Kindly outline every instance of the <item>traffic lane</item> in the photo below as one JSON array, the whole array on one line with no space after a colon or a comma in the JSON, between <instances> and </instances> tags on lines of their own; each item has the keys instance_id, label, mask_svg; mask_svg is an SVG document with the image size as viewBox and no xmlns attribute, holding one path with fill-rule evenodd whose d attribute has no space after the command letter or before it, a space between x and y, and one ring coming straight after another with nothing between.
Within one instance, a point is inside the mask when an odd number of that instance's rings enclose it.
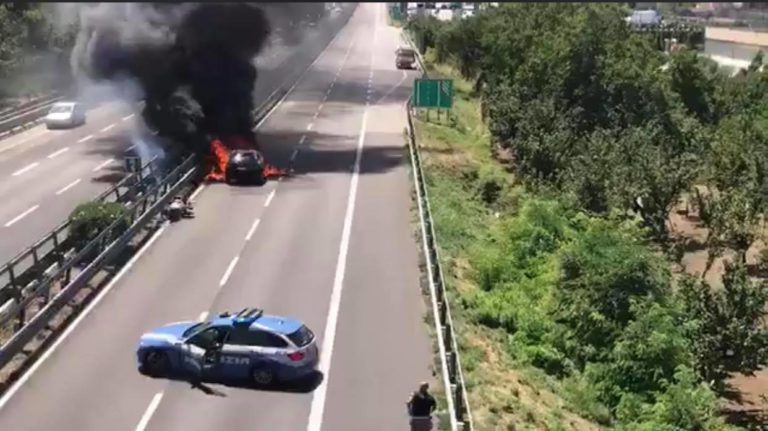
<instances>
[{"instance_id":1,"label":"traffic lane","mask_svg":"<svg viewBox=\"0 0 768 431\"><path fill-rule=\"evenodd\" d=\"M195 220L171 224L140 260L84 319L0 411L0 429L28 430L55 429L78 431L134 428L152 396L167 385L168 381L143 377L136 370L135 349L140 335L151 328L172 322L198 319L202 310L208 309L216 294L220 281L249 226L249 217L230 216L222 220L222 209L233 205L239 207L262 207L271 187L251 189L249 194L240 196L223 193L204 193L199 196ZM226 188L222 185L212 185L211 189Z\"/></svg>"},{"instance_id":2,"label":"traffic lane","mask_svg":"<svg viewBox=\"0 0 768 431\"><path fill-rule=\"evenodd\" d=\"M153 260L151 255L144 259L151 259L152 265L146 267L151 277L157 277L165 271L172 271L175 275L173 279L164 283L172 288L184 283L185 279L179 279L178 274L186 274L186 269L183 264L171 262L162 261L156 257ZM199 238L194 238L194 235L186 234L182 235L185 239L184 245L177 243L169 248L165 254L170 255L175 255L179 249L185 250L184 246L188 240L193 243L228 244L232 242L220 235L220 229L213 227L208 227L202 231L212 233L215 238L210 238L207 240ZM110 314L110 308L117 306L107 304L110 303L116 304L119 303L127 310L125 314L128 314L132 308L138 308L138 306L125 305L126 301L117 298L118 293L114 293L105 297L105 302L99 305L99 313ZM205 194L201 195L200 201L197 206L198 210L198 221L202 212L203 208L215 208L219 211L223 208L227 208L230 202L221 202L210 204L210 207L205 204L203 199L208 196L220 196L214 193L212 194ZM108 339L99 339L104 337L97 334L97 336L91 336L95 343L103 342L104 346L109 346L117 342L117 340L124 340L132 337L118 333L116 334L112 333ZM81 330L77 328L78 330L72 332L72 337L62 344L61 349L55 354L60 357L62 362L69 358L74 358L75 355L71 354L61 353L70 343L77 344L72 341ZM29 398L51 399L53 404L63 405L64 403L56 393L52 395L48 394L44 395L40 394L31 394ZM98 425L96 418L88 421L84 420L80 421L79 429L104 429L104 426ZM22 406L26 404L31 406L31 402L24 403L22 396L25 392L27 386L23 386L16 397L11 399L11 403ZM58 370L60 366L51 363L53 356L41 366L41 370L46 369L54 369ZM187 258L186 265L193 264L199 261L211 260L207 256L196 258ZM161 319L156 319L162 323L178 319L181 312L170 312L175 316ZM212 253L213 256L226 255L230 253L218 253L215 247L208 247L207 253ZM198 277L192 277L194 281L189 281L190 285L185 293L189 294L191 290L194 290L194 283L200 281ZM141 281L137 283L140 286L145 286L154 283L141 276ZM160 238L155 248L150 250L154 253L158 250L163 242L163 238L167 238L168 234ZM83 322L83 327L90 329L95 325L100 324L97 322L91 323ZM93 393L101 399L109 398L109 395L103 396L97 391ZM39 378L37 376L42 374L40 370L38 373L32 375L30 382ZM127 283L125 280L117 285L119 286L130 282L131 276L129 272ZM60 411L50 416L55 417L61 417L63 413ZM66 418L62 421L49 421L52 423L67 423ZM227 220L226 226L231 226L234 222L231 220ZM11 411L11 404L9 404L3 412ZM132 393L130 386L123 391L126 393ZM114 396L115 403L120 404L122 401ZM100 410L99 406L91 407L95 411ZM112 424L116 424L114 417L111 422L108 420L106 421ZM122 291L134 291L124 287ZM83 387L88 387L93 385L85 383ZM249 202L253 201L253 197L248 197ZM136 304L148 301L136 301ZM225 189L234 192L235 188L229 189ZM130 342L135 343L135 336ZM12 423L23 423L20 420ZM133 353L131 350L130 357L133 358ZM39 408L35 413L40 414ZM55 375L55 371L48 374ZM25 416L24 411L19 414ZM48 377L50 381L51 375L42 378ZM33 430L38 428L33 425ZM77 335L78 338L84 338L85 336L81 337ZM140 287L135 290L142 290ZM120 325L121 328L127 325ZM132 371L134 364L131 364ZM112 298L108 302L107 298ZM133 398L138 398L141 396L136 396ZM72 408L77 409L77 405ZM158 254L163 255L162 251ZM261 191L266 189L257 189ZM140 331L137 331L136 337ZM137 318L141 318L140 314ZM208 288L207 283L204 283ZM118 380L124 380L122 378ZM128 416L132 414L131 412Z\"/></svg>"},{"instance_id":3,"label":"traffic lane","mask_svg":"<svg viewBox=\"0 0 768 431\"><path fill-rule=\"evenodd\" d=\"M38 429L48 424L72 424L72 429L101 429L127 426L131 417L137 422L144 407L159 388L153 384L146 389L136 386L141 379L135 372L134 353L135 343L141 333L154 325L175 321L209 308L221 280L236 250L230 245L241 243L251 226L251 214L237 212L229 214L225 222L221 219L221 210L238 206L238 198L261 209L268 200L270 188L276 183L272 183L266 188L243 188L212 185L199 196L196 206L197 217L194 221L177 224L161 237L142 259L140 265L127 274L84 321L31 378L0 413L0 426L7 417L8 423L29 424L29 429ZM105 349L99 348L94 356L104 363L118 363L122 360L127 361L112 372L116 374L113 380L121 389L121 397L99 387L99 380L91 381L85 374L88 370L74 368L72 372L80 383L83 395L72 394L72 399L82 399L87 394L123 407L118 413L102 418L92 414L82 418L69 418L66 410L57 407L65 404L64 394L59 391L55 376L64 374L76 359L75 351L89 349L85 344L90 342ZM274 115L265 122L263 129L296 127L297 118L288 111L280 115ZM36 398L49 400L42 410L49 421L31 417L30 407ZM26 389L38 381L50 381L51 390L44 394ZM112 324L121 329L107 334L93 328ZM195 301L194 312L180 306L179 301L186 304ZM112 323L104 321L112 313L121 317ZM89 406L88 411L106 410L104 405ZM199 292L210 294L209 298L198 303ZM204 222L205 214L211 215L212 221ZM70 403L71 409L78 410L77 404ZM198 243L201 247L188 247ZM100 320L92 318L98 314ZM166 290L158 290L160 285Z\"/></svg>"},{"instance_id":4,"label":"traffic lane","mask_svg":"<svg viewBox=\"0 0 768 431\"><path fill-rule=\"evenodd\" d=\"M227 284L220 292L211 308L211 312L238 309L248 306L262 307L269 313L297 317L320 335L325 325L349 189L349 174L354 163L357 138L360 126L362 102L366 93L357 91L337 98L345 102L326 102L312 129L299 138L301 152L293 163L294 175L280 182L274 198L261 217L253 239L245 243ZM216 397L181 384L169 386L147 429L166 430L236 426L247 426L262 429L301 429L305 428L312 396L312 387L299 387L289 391L267 391L214 385ZM354 91L367 76L365 69L358 63L353 63L348 70L343 68L339 82L350 80ZM329 171L314 159L325 151L333 153L336 159L336 169ZM297 90L296 98L306 98L304 91L313 92L311 87ZM287 134L295 143L297 132L292 127ZM334 90L343 93L350 90L338 84ZM329 161L326 157L319 156L321 163ZM343 58L353 58L346 51ZM359 108L349 110L349 103ZM319 68L325 67L329 62L320 64Z\"/></svg>"},{"instance_id":5,"label":"traffic lane","mask_svg":"<svg viewBox=\"0 0 768 431\"><path fill-rule=\"evenodd\" d=\"M403 403L418 382L431 379L431 344L423 318L427 310L420 293L419 257L411 216L410 183L407 154L401 129L405 124L401 104L385 107L370 107L369 126L361 163L361 172L356 211L352 229L344 292L341 302L334 355L329 375L327 398L322 430L362 429L387 431L406 428L408 423Z\"/></svg>"},{"instance_id":6,"label":"traffic lane","mask_svg":"<svg viewBox=\"0 0 768 431\"><path fill-rule=\"evenodd\" d=\"M89 141L83 139L91 135L98 135L104 133L100 130L111 125L117 125L130 121L133 117L123 120L134 112L129 107L119 101L102 106L88 113L87 121L85 125L70 129L47 130L44 124L35 127L28 132L0 141L0 184L8 179L9 175L18 168L33 162L45 159L48 155L62 148L80 146Z\"/></svg>"},{"instance_id":7,"label":"traffic lane","mask_svg":"<svg viewBox=\"0 0 768 431\"><path fill-rule=\"evenodd\" d=\"M368 108L368 121L361 161L357 204L351 234L344 294L341 299L333 361L329 372L327 394L321 430L361 429L386 431L407 428L408 421L403 403L419 381L430 380L432 359L431 343L422 318L428 310L421 296L418 247L414 234L411 212L411 186L408 167L409 161L403 130L407 125L405 104L411 88L413 75L395 69L392 59L400 40L399 32L380 22L372 49L373 65L371 104Z\"/></svg>"}]
</instances>

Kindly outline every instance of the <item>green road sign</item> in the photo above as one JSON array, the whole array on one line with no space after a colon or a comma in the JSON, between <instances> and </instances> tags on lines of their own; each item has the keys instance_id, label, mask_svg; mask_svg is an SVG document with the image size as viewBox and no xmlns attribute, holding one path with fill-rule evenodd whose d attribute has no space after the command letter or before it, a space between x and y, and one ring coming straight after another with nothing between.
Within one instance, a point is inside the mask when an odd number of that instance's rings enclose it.
<instances>
[{"instance_id":1,"label":"green road sign","mask_svg":"<svg viewBox=\"0 0 768 431\"><path fill-rule=\"evenodd\" d=\"M428 108L449 109L452 107L453 95L453 81L449 79L416 79L413 91L413 106L416 108Z\"/></svg>"}]
</instances>

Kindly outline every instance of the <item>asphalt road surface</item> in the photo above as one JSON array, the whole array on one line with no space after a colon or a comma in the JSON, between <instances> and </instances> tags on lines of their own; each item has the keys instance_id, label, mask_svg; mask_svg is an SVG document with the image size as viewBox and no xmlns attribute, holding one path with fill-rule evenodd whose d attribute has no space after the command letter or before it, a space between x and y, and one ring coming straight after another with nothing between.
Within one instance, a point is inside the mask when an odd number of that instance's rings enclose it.
<instances>
[{"instance_id":1,"label":"asphalt road surface","mask_svg":"<svg viewBox=\"0 0 768 431\"><path fill-rule=\"evenodd\" d=\"M407 429L404 401L420 380L430 379L431 346L423 319L426 308L420 296L416 238L411 224L409 176L403 130L405 123L404 103L415 75L394 69L394 51L399 44L399 32L386 25L383 4L361 4L348 24L306 72L290 94L259 129L259 136L272 163L294 168L294 175L259 188L210 185L196 196L196 219L169 225L116 282L107 287L51 350L0 401L0 429L27 431L55 429L64 431L220 429L366 431ZM254 305L273 313L300 318L320 337L322 381L315 387L270 392L210 384L205 391L182 382L145 378L136 371L135 350L139 334L159 324L203 317L211 313L238 309Z\"/></svg>"},{"instance_id":2,"label":"asphalt road surface","mask_svg":"<svg viewBox=\"0 0 768 431\"><path fill-rule=\"evenodd\" d=\"M103 104L89 111L86 125L68 130L48 130L41 125L0 141L0 266L46 234L65 219L77 204L92 199L125 176L123 161L126 151L136 152L135 132L137 119L132 106L119 102ZM299 45L287 48L277 40L268 46L257 59L259 73L253 98L257 106L264 101L279 87L287 88L314 59L332 37L342 17L337 13L333 18L307 30L305 36Z\"/></svg>"}]
</instances>

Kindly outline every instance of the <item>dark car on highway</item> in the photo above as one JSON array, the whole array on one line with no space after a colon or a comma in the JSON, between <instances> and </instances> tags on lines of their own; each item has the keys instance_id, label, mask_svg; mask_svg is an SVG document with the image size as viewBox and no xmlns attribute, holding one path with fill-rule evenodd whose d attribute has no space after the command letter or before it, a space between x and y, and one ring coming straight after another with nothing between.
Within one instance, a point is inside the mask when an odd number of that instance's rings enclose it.
<instances>
[{"instance_id":1,"label":"dark car on highway","mask_svg":"<svg viewBox=\"0 0 768 431\"><path fill-rule=\"evenodd\" d=\"M265 163L263 155L258 150L233 150L230 154L229 160L227 164L225 176L228 183L248 183L252 182L258 185L262 185L267 181L264 173Z\"/></svg>"},{"instance_id":2,"label":"dark car on highway","mask_svg":"<svg viewBox=\"0 0 768 431\"><path fill-rule=\"evenodd\" d=\"M396 52L396 67L399 69L416 69L416 54L414 50L409 48L399 48Z\"/></svg>"}]
</instances>

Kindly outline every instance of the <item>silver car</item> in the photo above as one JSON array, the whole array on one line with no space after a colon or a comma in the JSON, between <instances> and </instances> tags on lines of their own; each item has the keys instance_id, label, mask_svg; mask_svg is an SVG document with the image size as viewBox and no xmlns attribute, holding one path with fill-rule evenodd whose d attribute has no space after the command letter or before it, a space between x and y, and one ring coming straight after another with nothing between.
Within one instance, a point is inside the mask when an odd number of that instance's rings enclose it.
<instances>
[{"instance_id":1,"label":"silver car","mask_svg":"<svg viewBox=\"0 0 768 431\"><path fill-rule=\"evenodd\" d=\"M74 102L56 102L51 108L45 118L45 123L48 129L67 128L77 127L86 123L85 109L81 104Z\"/></svg>"}]
</instances>

